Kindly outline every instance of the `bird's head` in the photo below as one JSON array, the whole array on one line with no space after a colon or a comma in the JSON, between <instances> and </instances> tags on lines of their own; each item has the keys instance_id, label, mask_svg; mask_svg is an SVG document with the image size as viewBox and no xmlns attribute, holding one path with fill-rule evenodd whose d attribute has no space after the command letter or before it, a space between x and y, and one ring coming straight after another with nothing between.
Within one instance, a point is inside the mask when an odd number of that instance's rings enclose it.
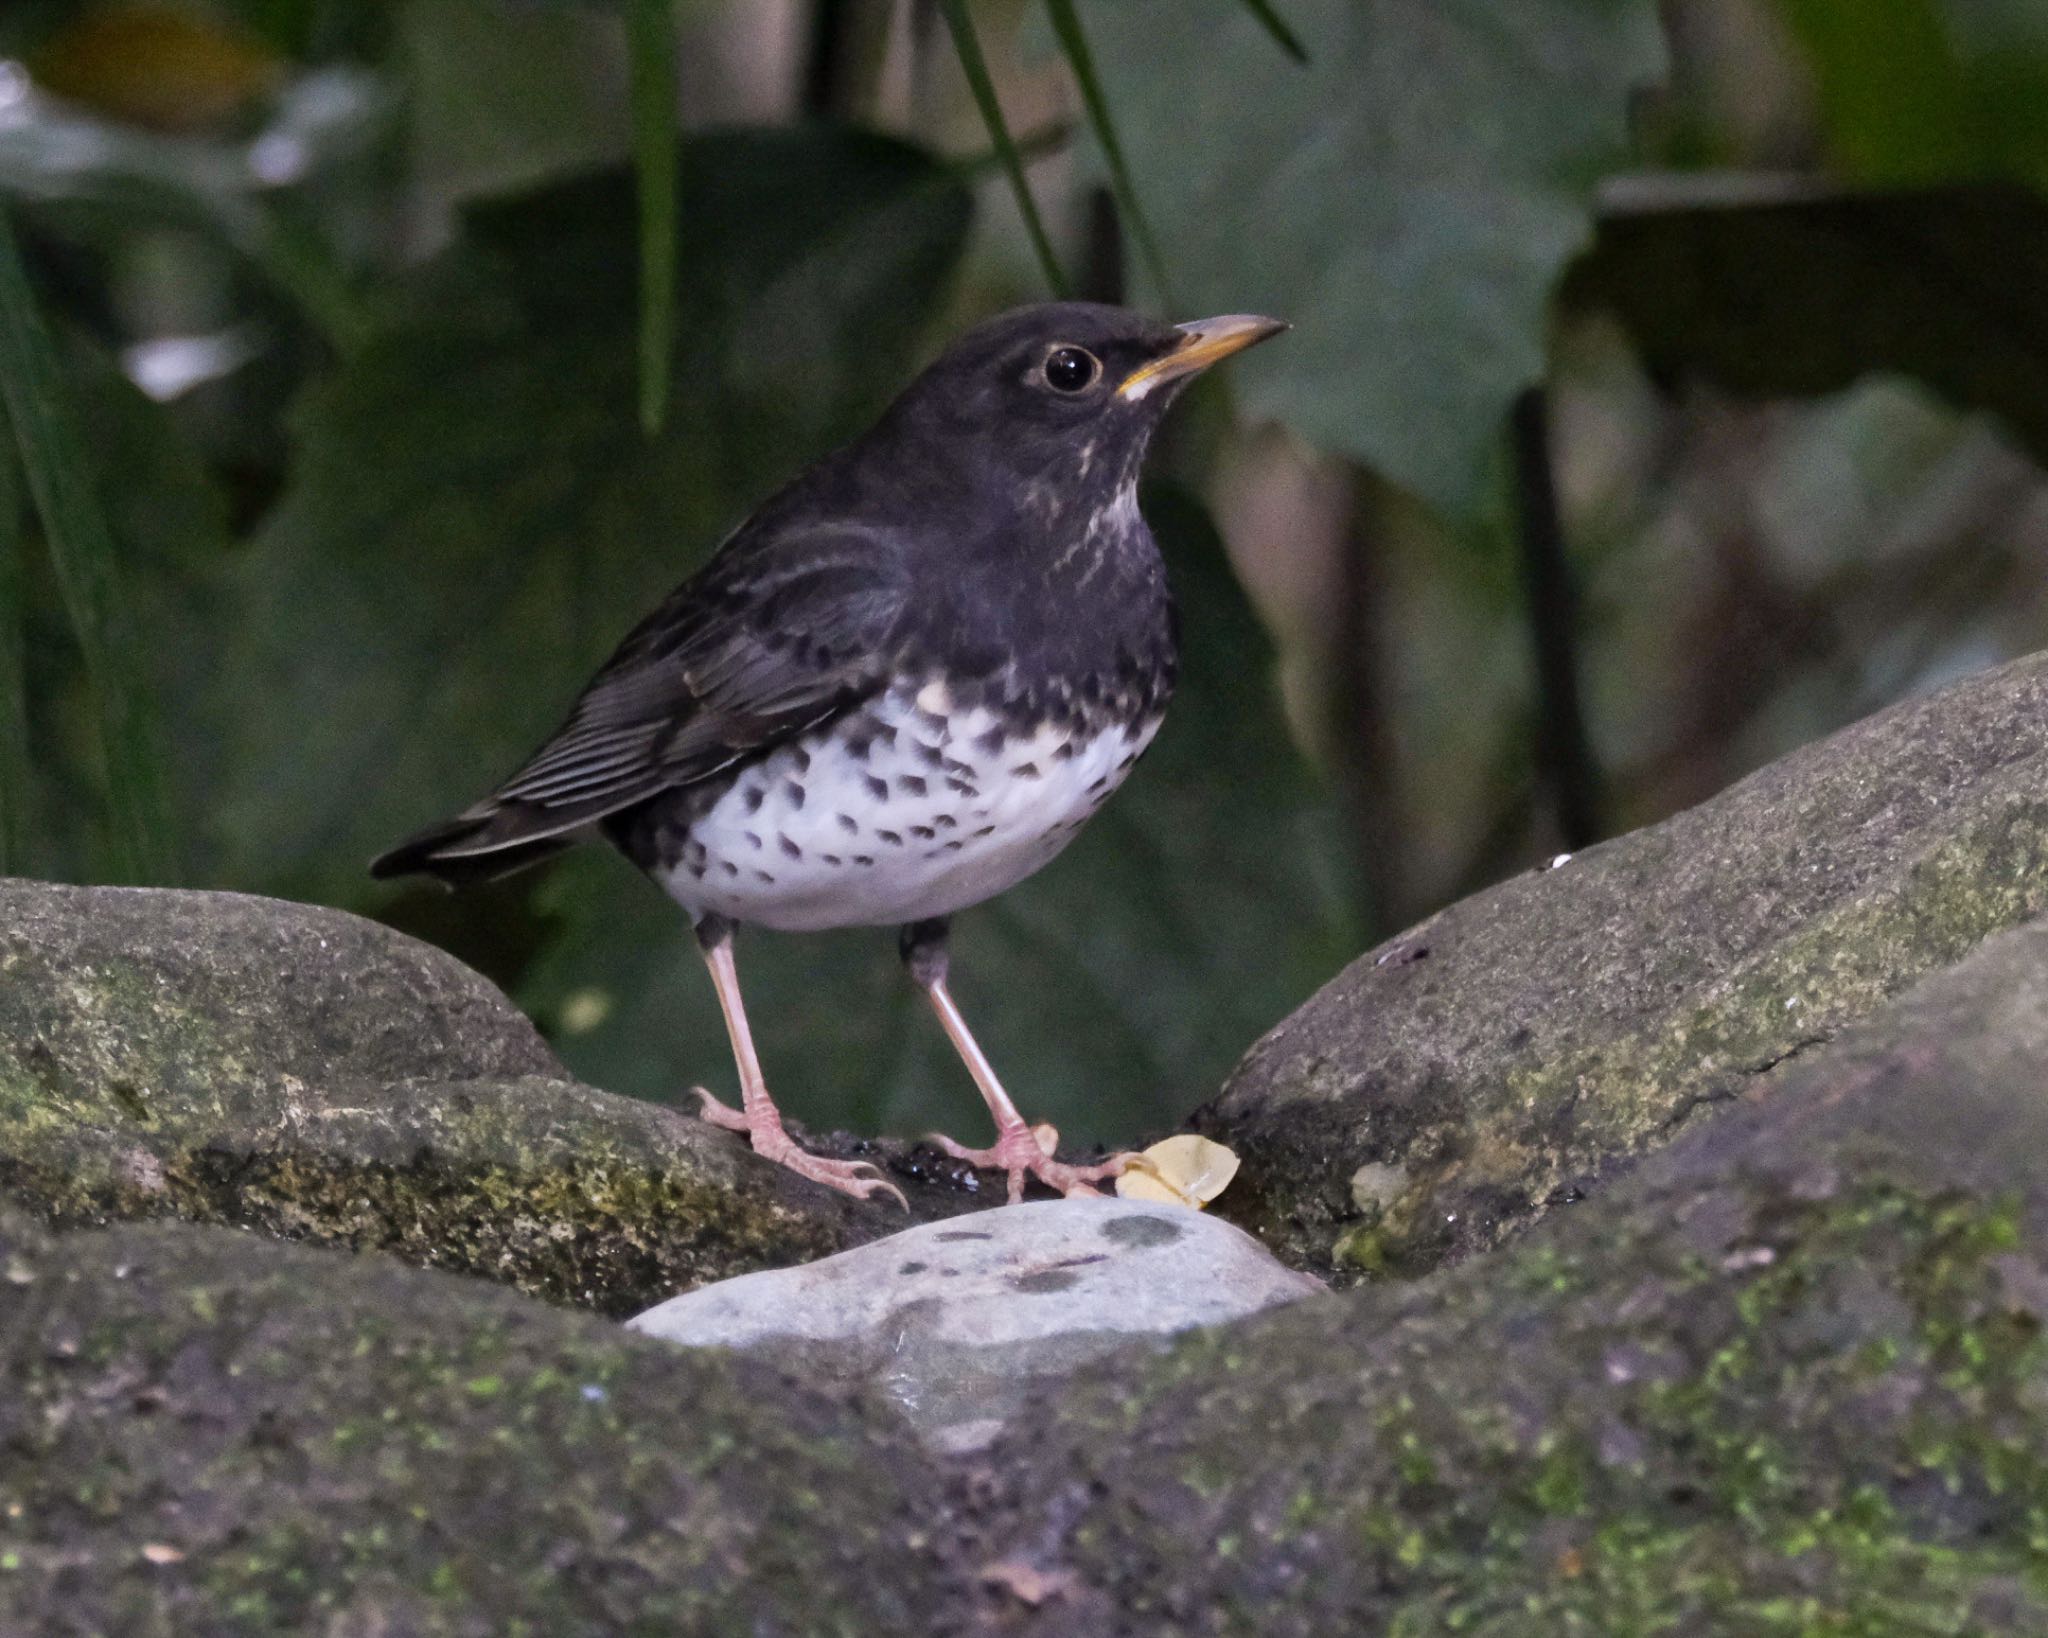
<instances>
[{"instance_id":1,"label":"bird's head","mask_svg":"<svg viewBox=\"0 0 2048 1638\"><path fill-rule=\"evenodd\" d=\"M1235 314L1178 325L1168 325L1122 307L1066 301L1016 309L984 322L961 337L906 390L889 418L921 440L961 453L984 483L1001 483L1029 508L1046 514L1097 508L1132 485L1152 432L1181 388L1211 365L1288 327L1278 320Z\"/></svg>"}]
</instances>

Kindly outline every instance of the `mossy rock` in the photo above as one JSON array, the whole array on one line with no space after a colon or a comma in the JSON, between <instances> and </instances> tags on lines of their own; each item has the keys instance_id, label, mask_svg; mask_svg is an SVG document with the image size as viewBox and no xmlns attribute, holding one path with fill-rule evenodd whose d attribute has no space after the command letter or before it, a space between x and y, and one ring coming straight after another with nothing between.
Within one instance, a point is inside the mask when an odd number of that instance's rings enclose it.
<instances>
[{"instance_id":1,"label":"mossy rock","mask_svg":"<svg viewBox=\"0 0 2048 1638\"><path fill-rule=\"evenodd\" d=\"M317 906L231 893L80 887L0 878L0 1088L62 1100L90 1087L130 1102L140 1119L159 1101L208 1101L227 1083L273 1078L387 1080L564 1075L562 1067L527 1019L489 982L440 951L364 919Z\"/></svg>"},{"instance_id":2,"label":"mossy rock","mask_svg":"<svg viewBox=\"0 0 2048 1638\"><path fill-rule=\"evenodd\" d=\"M1557 1214L1520 1242L1417 1283L1381 1284L1197 1336L1160 1364L1119 1370L1069 1392L1036 1427L989 1452L979 1538L1007 1581L1042 1597L1010 1630L1034 1633L1473 1635L1707 1633L1762 1638L2033 1635L2048 1629L2048 927L2005 936L1775 1082L1756 1104L1705 1122L1599 1198Z\"/></svg>"},{"instance_id":3,"label":"mossy rock","mask_svg":"<svg viewBox=\"0 0 2048 1638\"><path fill-rule=\"evenodd\" d=\"M922 1565L935 1530L935 1490L921 1449L885 1408L798 1385L757 1360L678 1350L475 1282L189 1224L153 1224L55 1236L15 1219L0 1229L0 1632L58 1638L91 1634L510 1634L916 1632L940 1602Z\"/></svg>"},{"instance_id":4,"label":"mossy rock","mask_svg":"<svg viewBox=\"0 0 2048 1638\"><path fill-rule=\"evenodd\" d=\"M1254 1047L1195 1126L1239 1149L1245 1165L1219 1208L1303 1266L1344 1279L1416 1274L1493 1244L1553 1206L1595 1189L1621 1163L1667 1140L1702 1109L1741 1096L1911 984L2048 906L2048 657L2033 657L1901 705L1775 763L1699 807L1463 901L1355 963Z\"/></svg>"},{"instance_id":5,"label":"mossy rock","mask_svg":"<svg viewBox=\"0 0 2048 1638\"><path fill-rule=\"evenodd\" d=\"M549 1298L625 1315L709 1279L818 1257L903 1226L894 1206L856 1203L757 1160L739 1140L676 1111L602 1093L570 1081L525 1018L485 981L439 950L339 911L235 895L0 883L0 1190L60 1226L168 1216L393 1252L413 1262L479 1274ZM926 1189L898 1149L924 1217L980 1203L953 1186L959 1169L935 1162Z\"/></svg>"},{"instance_id":6,"label":"mossy rock","mask_svg":"<svg viewBox=\"0 0 2048 1638\"><path fill-rule=\"evenodd\" d=\"M1029 1427L962 1465L931 1464L887 1406L799 1384L759 1358L681 1352L474 1282L208 1228L158 1224L64 1234L0 1223L0 1631L539 1633L1210 1635L1529 1633L2031 1638L2048 1614L2048 926L2006 935L1516 1244L1418 1282L1369 1286L1111 1361L1042 1404Z\"/></svg>"}]
</instances>

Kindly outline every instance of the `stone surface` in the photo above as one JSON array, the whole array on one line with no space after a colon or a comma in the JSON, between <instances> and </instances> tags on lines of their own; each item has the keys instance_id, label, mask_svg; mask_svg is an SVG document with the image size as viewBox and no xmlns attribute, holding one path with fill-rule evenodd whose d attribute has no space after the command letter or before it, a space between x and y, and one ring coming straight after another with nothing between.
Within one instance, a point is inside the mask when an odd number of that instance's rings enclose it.
<instances>
[{"instance_id":1,"label":"stone surface","mask_svg":"<svg viewBox=\"0 0 2048 1638\"><path fill-rule=\"evenodd\" d=\"M1490 1245L1550 1207L1596 1188L1617 1163L1662 1143L1703 1108L1743 1095L1910 984L2048 905L2048 657L2032 657L1897 707L1774 764L1698 808L1463 901L1353 965L1257 1045L1194 1124L1240 1152L1244 1170L1218 1206L1299 1265L1347 1277L1418 1273Z\"/></svg>"},{"instance_id":2,"label":"stone surface","mask_svg":"<svg viewBox=\"0 0 2048 1638\"><path fill-rule=\"evenodd\" d=\"M860 1205L755 1159L740 1140L675 1111L605 1094L569 1081L525 1018L481 978L435 949L342 912L236 895L0 883L0 1190L54 1223L74 1225L137 1217L177 1217L380 1250L623 1316L701 1281L824 1255L902 1225L894 1206ZM926 1216L965 1209L980 1199L956 1187L958 1167L907 1155L901 1176Z\"/></svg>"},{"instance_id":3,"label":"stone surface","mask_svg":"<svg viewBox=\"0 0 2048 1638\"><path fill-rule=\"evenodd\" d=\"M562 1076L561 1066L525 1017L488 982L441 951L360 918L325 908L245 895L130 888L89 888L0 879L0 1085L38 1089L59 1102L82 1084L104 1083L139 1101L205 1100L221 1078L373 1079Z\"/></svg>"},{"instance_id":4,"label":"stone surface","mask_svg":"<svg viewBox=\"0 0 2048 1638\"><path fill-rule=\"evenodd\" d=\"M1309 1261L1422 1274L1101 1355L979 1453L937 1458L883 1393L836 1383L859 1350L830 1339L684 1351L475 1282L217 1228L154 1223L60 1233L0 1217L0 1632L487 1634L568 1631L974 1634L1588 1633L2038 1635L2048 1622L2048 923L2004 933L2048 894L2048 662L2028 662L1888 714L1774 767L1700 810L1459 906L1350 974L1256 1052L1209 1114L1248 1162L1224 1199ZM436 1261L616 1314L718 1274L833 1251L901 1222L760 1166L725 1134L563 1081L515 1013L446 959L350 918L210 896L101 893L0 886L0 1188L55 1224L179 1214Z\"/></svg>"},{"instance_id":5,"label":"stone surface","mask_svg":"<svg viewBox=\"0 0 2048 1638\"><path fill-rule=\"evenodd\" d=\"M832 1611L856 1611L868 1632L922 1632L945 1600L929 1555L937 1511L927 1456L887 1409L800 1385L757 1362L671 1348L473 1281L213 1229L162 1223L56 1236L0 1218L0 1632L41 1637L306 1634L332 1638L624 1633L781 1635L849 1630Z\"/></svg>"},{"instance_id":6,"label":"stone surface","mask_svg":"<svg viewBox=\"0 0 2048 1638\"><path fill-rule=\"evenodd\" d=\"M872 1383L899 1406L937 1448L958 1452L987 1443L1032 1395L1137 1338L1161 1338L1323 1292L1320 1283L1280 1266L1254 1239L1205 1213L1163 1204L1081 1199L1022 1204L916 1228L806 1266L734 1278L675 1298L633 1319L631 1328L675 1343L749 1350L818 1379Z\"/></svg>"},{"instance_id":7,"label":"stone surface","mask_svg":"<svg viewBox=\"0 0 2048 1638\"><path fill-rule=\"evenodd\" d=\"M592 1631L1076 1635L1533 1634L2030 1638L2048 1628L2048 1344L2048 926L1999 938L1517 1243L1417 1282L1379 1284L1105 1357L987 1452L937 1461L885 1399L796 1381L803 1357L676 1349L473 1282L182 1224L0 1238L0 1632L467 1634Z\"/></svg>"},{"instance_id":8,"label":"stone surface","mask_svg":"<svg viewBox=\"0 0 2048 1638\"><path fill-rule=\"evenodd\" d=\"M1420 1282L1378 1285L1193 1336L1160 1360L1100 1372L985 1458L975 1536L984 1581L1006 1594L1011 1632L1056 1634L1523 1634L1960 1635L2030 1635L2048 1631L2048 1343L2048 926L2002 937L1649 1159L1626 1181L1552 1217L1516 1243Z\"/></svg>"}]
</instances>

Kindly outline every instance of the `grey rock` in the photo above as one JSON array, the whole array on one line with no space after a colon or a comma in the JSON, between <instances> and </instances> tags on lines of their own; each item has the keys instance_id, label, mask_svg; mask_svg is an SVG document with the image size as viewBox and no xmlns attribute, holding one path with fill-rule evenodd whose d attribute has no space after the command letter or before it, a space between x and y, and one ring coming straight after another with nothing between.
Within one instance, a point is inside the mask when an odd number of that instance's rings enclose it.
<instances>
[{"instance_id":1,"label":"grey rock","mask_svg":"<svg viewBox=\"0 0 2048 1638\"><path fill-rule=\"evenodd\" d=\"M472 1282L183 1224L61 1234L0 1224L0 1632L244 1633L724 1632L1305 1638L1329 1632L1946 1633L2031 1638L2048 1628L2038 1568L2048 1453L2048 926L1996 939L1605 1189L1511 1245L1420 1281L1380 1284L1107 1354L1043 1397L1031 1418L984 1451L940 1465L884 1398L810 1383L804 1352L682 1350Z\"/></svg>"},{"instance_id":2,"label":"grey rock","mask_svg":"<svg viewBox=\"0 0 2048 1638\"><path fill-rule=\"evenodd\" d=\"M242 895L0 882L0 1190L51 1223L70 1226L170 1216L390 1252L622 1316L693 1283L826 1254L901 1226L894 1206L858 1204L756 1159L739 1139L682 1114L571 1082L527 1020L486 981L440 951L371 922L335 911ZM973 1195L911 1184L923 1211L934 1215L974 1204Z\"/></svg>"},{"instance_id":3,"label":"grey rock","mask_svg":"<svg viewBox=\"0 0 2048 1638\"><path fill-rule=\"evenodd\" d=\"M119 1633L224 1638L287 1634L494 1638L511 1633L797 1634L852 1630L824 1612L857 1611L860 1631L917 1633L943 1604L939 1568L910 1547L941 1532L929 1458L911 1432L882 1412L714 1353L685 1353L475 1281L183 1223L54 1234L0 1211L0 1634L63 1638Z\"/></svg>"},{"instance_id":4,"label":"grey rock","mask_svg":"<svg viewBox=\"0 0 2048 1638\"><path fill-rule=\"evenodd\" d=\"M1960 961L1987 937L2048 908L2048 656L2035 656L1898 706L1770 766L1695 809L1468 898L1358 961L1255 1046L1194 1126L1239 1150L1243 1170L1216 1208L1254 1231L1292 1262L1346 1279L1419 1273L1493 1244L1669 1138L1702 1110L1746 1095L1925 975Z\"/></svg>"},{"instance_id":5,"label":"grey rock","mask_svg":"<svg viewBox=\"0 0 2048 1638\"><path fill-rule=\"evenodd\" d=\"M1190 1336L1161 1359L1108 1361L982 1458L975 1542L1011 1588L1009 1633L1298 1637L1343 1632L1597 1633L1938 1632L2022 1638L2048 1631L2035 1532L2048 1489L2048 924L1997 937L1602 1190L1507 1246L1417 1282L1382 1283Z\"/></svg>"},{"instance_id":6,"label":"grey rock","mask_svg":"<svg viewBox=\"0 0 2048 1638\"><path fill-rule=\"evenodd\" d=\"M201 1102L216 1095L221 1081L294 1077L306 1080L562 1076L562 1068L528 1020L487 981L441 951L359 917L326 908L240 894L61 885L0 879L0 1086L37 1087L58 1095L83 1083L127 1086L140 1096Z\"/></svg>"},{"instance_id":7,"label":"grey rock","mask_svg":"<svg viewBox=\"0 0 2048 1638\"><path fill-rule=\"evenodd\" d=\"M872 1382L892 1398L937 1448L957 1452L985 1445L1033 1394L1054 1386L1080 1366L1142 1338L1160 1339L1323 1292L1319 1282L1281 1266L1254 1239L1203 1212L1133 1201L1077 1199L1024 1204L912 1229L807 1266L733 1278L677 1297L629 1321L634 1330L680 1344L754 1350L816 1379Z\"/></svg>"}]
</instances>

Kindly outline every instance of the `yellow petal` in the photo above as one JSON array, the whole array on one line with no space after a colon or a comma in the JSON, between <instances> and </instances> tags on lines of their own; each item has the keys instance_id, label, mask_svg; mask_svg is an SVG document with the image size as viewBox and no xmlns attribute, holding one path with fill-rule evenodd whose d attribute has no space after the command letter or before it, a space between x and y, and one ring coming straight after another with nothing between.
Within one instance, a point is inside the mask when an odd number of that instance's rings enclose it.
<instances>
[{"instance_id":1,"label":"yellow petal","mask_svg":"<svg viewBox=\"0 0 2048 1638\"><path fill-rule=\"evenodd\" d=\"M1115 1181L1119 1197L1168 1203L1199 1209L1222 1193L1237 1172L1240 1162L1235 1153L1224 1145L1195 1134L1178 1134L1150 1147Z\"/></svg>"}]
</instances>

